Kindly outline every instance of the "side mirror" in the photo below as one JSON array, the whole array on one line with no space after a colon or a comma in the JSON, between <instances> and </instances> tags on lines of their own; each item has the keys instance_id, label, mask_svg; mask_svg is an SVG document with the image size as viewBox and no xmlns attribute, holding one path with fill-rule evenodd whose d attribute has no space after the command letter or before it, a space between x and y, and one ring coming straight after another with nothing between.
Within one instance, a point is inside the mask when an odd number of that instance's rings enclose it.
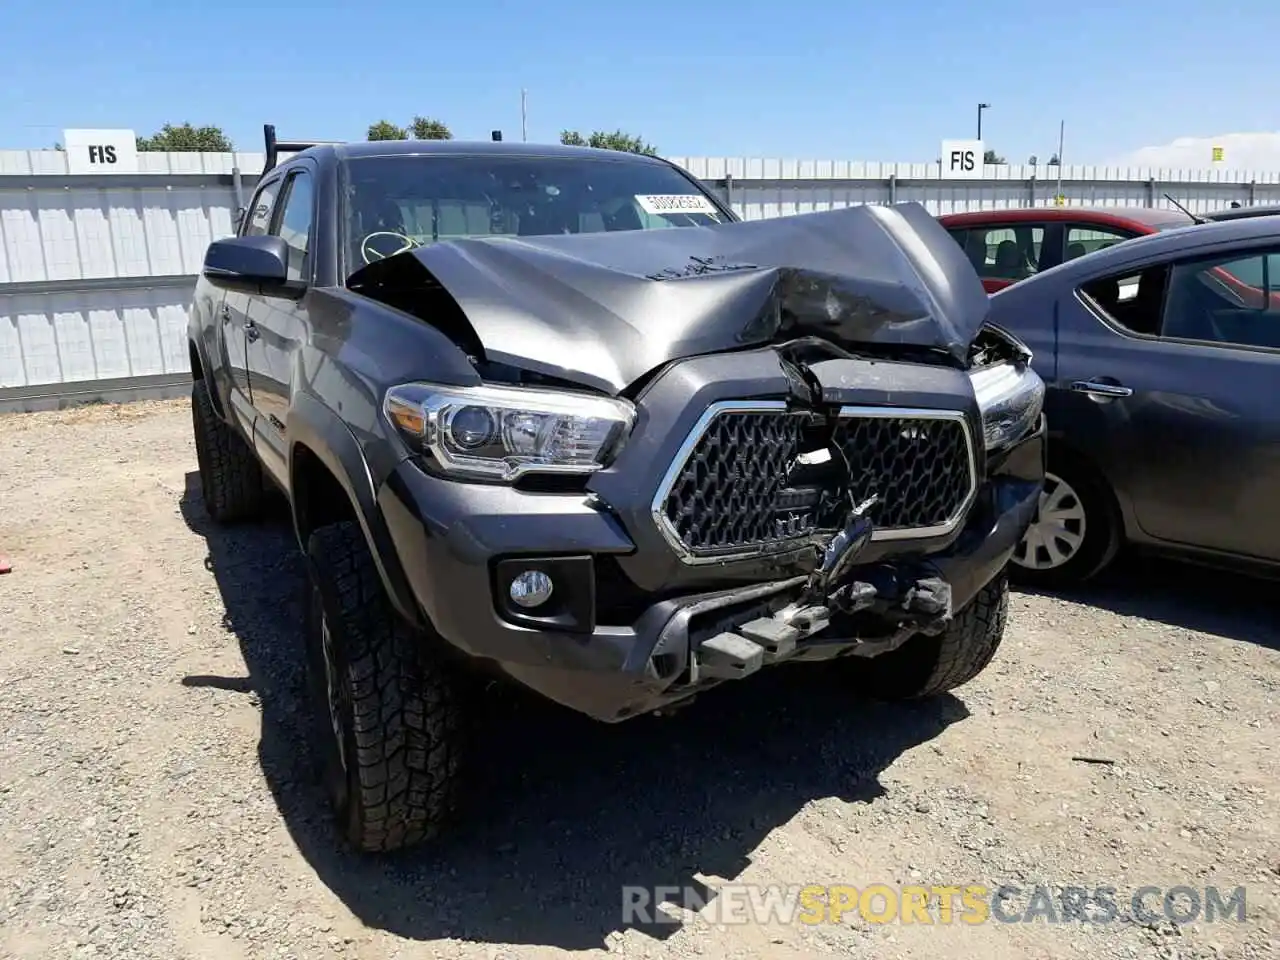
<instances>
[{"instance_id":1,"label":"side mirror","mask_svg":"<svg viewBox=\"0 0 1280 960\"><path fill-rule=\"evenodd\" d=\"M225 290L268 296L295 297L303 291L305 285L300 281L289 281L287 272L288 248L284 239L278 236L262 235L243 237L234 237L213 241L206 252L202 273L209 282Z\"/></svg>"}]
</instances>

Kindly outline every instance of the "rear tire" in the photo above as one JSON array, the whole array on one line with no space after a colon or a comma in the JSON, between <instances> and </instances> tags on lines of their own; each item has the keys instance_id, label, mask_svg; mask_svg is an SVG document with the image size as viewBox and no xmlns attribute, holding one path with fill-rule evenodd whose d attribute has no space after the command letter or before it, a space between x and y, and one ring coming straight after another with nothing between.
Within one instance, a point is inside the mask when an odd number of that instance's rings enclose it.
<instances>
[{"instance_id":1,"label":"rear tire","mask_svg":"<svg viewBox=\"0 0 1280 960\"><path fill-rule=\"evenodd\" d=\"M1037 588L1056 589L1080 585L1096 575L1111 561L1120 546L1115 513L1104 483L1093 470L1075 458L1051 455L1037 516L1010 560L1010 575L1015 583Z\"/></svg>"},{"instance_id":2,"label":"rear tire","mask_svg":"<svg viewBox=\"0 0 1280 960\"><path fill-rule=\"evenodd\" d=\"M261 515L267 493L261 468L254 452L246 441L217 415L207 382L202 378L192 382L191 399L194 442L196 450L203 499L207 513L217 523L228 523L255 518Z\"/></svg>"},{"instance_id":3,"label":"rear tire","mask_svg":"<svg viewBox=\"0 0 1280 960\"><path fill-rule=\"evenodd\" d=\"M461 702L451 670L429 650L430 640L408 626L391 607L360 527L353 520L320 527L308 538L307 557L310 572L306 603L307 676L313 724L313 743L339 829L354 848L364 852L388 852L436 838L457 808L464 738Z\"/></svg>"},{"instance_id":4,"label":"rear tire","mask_svg":"<svg viewBox=\"0 0 1280 960\"><path fill-rule=\"evenodd\" d=\"M1009 593L1007 576L1003 572L982 588L970 603L956 614L944 632L934 636L918 634L896 649L864 661L854 662L857 689L862 695L881 700L911 700L938 696L971 681L990 664L1003 638L1006 625Z\"/></svg>"}]
</instances>

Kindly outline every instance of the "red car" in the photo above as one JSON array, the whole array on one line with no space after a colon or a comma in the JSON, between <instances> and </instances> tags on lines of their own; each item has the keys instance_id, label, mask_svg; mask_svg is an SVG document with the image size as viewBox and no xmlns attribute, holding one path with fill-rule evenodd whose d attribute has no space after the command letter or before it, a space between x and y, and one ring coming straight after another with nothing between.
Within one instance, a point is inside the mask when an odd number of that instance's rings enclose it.
<instances>
[{"instance_id":1,"label":"red car","mask_svg":"<svg viewBox=\"0 0 1280 960\"><path fill-rule=\"evenodd\" d=\"M1167 229L1188 226L1198 222L1187 214L1174 209L1135 207L1104 207L1088 208L1063 206L1010 209L995 209L942 215L937 218L968 254L989 294L1063 262L1121 241Z\"/></svg>"}]
</instances>

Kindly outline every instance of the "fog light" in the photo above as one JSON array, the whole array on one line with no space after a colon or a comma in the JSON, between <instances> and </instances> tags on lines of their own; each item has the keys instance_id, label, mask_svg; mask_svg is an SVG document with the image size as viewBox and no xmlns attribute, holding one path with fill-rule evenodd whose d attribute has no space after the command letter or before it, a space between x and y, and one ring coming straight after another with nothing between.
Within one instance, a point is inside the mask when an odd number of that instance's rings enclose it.
<instances>
[{"instance_id":1,"label":"fog light","mask_svg":"<svg viewBox=\"0 0 1280 960\"><path fill-rule=\"evenodd\" d=\"M552 580L546 573L536 570L527 570L520 573L512 579L509 589L510 597L515 604L527 610L540 606L551 597L553 590Z\"/></svg>"}]
</instances>

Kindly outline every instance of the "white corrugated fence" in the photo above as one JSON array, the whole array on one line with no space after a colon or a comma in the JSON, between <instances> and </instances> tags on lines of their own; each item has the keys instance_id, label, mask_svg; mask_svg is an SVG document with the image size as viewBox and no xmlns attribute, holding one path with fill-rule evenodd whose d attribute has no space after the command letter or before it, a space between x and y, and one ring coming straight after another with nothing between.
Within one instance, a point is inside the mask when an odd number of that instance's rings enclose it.
<instances>
[{"instance_id":1,"label":"white corrugated fence","mask_svg":"<svg viewBox=\"0 0 1280 960\"><path fill-rule=\"evenodd\" d=\"M231 233L235 209L248 198L265 159L262 153L140 153L138 174L71 175L61 151L0 151L0 407L26 408L162 388L181 382L188 372L185 325L192 287L209 241ZM730 202L740 217L758 219L872 203L920 201L933 213L1051 204L1057 192L1059 169L1051 166L987 165L984 180L941 180L938 164L673 157L680 164ZM1238 203L1280 203L1280 172L1202 171L1072 166L1061 168L1061 191L1068 205L1168 206L1164 192L1198 213Z\"/></svg>"}]
</instances>

